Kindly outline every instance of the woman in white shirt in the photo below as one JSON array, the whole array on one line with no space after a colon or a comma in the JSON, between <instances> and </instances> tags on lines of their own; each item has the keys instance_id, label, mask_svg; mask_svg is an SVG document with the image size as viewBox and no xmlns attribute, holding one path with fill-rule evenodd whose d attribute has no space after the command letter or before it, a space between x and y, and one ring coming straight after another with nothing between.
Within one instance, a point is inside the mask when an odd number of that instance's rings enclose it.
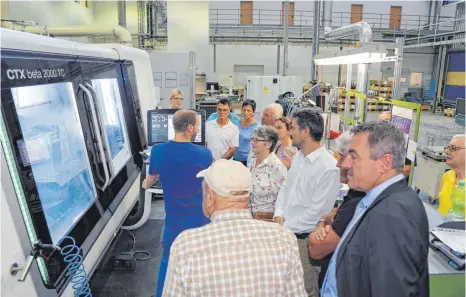
<instances>
[{"instance_id":1,"label":"woman in white shirt","mask_svg":"<svg viewBox=\"0 0 466 297\"><path fill-rule=\"evenodd\" d=\"M275 208L275 202L281 187L285 180L287 170L281 161L273 151L279 139L278 135L274 128L269 126L261 126L254 131L251 141L252 147L254 154L251 160L249 168L252 173L253 188L250 199L250 209L255 219L272 222Z\"/></svg>"}]
</instances>

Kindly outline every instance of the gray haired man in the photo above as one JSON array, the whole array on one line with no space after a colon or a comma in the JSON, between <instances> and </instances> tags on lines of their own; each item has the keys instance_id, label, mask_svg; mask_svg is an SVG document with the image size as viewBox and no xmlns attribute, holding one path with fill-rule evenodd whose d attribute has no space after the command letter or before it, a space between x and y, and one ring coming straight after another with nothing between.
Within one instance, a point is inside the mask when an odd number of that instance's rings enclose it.
<instances>
[{"instance_id":1,"label":"gray haired man","mask_svg":"<svg viewBox=\"0 0 466 297\"><path fill-rule=\"evenodd\" d=\"M261 121L261 125L264 126L273 126L275 125L275 121L283 115L283 109L281 105L276 103L273 103L269 105L263 110Z\"/></svg>"},{"instance_id":2,"label":"gray haired man","mask_svg":"<svg viewBox=\"0 0 466 297\"><path fill-rule=\"evenodd\" d=\"M336 297L340 296L351 297L369 296L388 297L429 296L428 254L429 232L427 217L422 202L414 191L407 184L402 173L406 152L403 132L386 120L361 124L352 129L352 136L348 148L348 154L341 167L348 170L348 184L351 189L366 192L366 196L358 203L353 217L340 240L330 262L321 292L321 297ZM347 273L352 271L357 273Z\"/></svg>"}]
</instances>

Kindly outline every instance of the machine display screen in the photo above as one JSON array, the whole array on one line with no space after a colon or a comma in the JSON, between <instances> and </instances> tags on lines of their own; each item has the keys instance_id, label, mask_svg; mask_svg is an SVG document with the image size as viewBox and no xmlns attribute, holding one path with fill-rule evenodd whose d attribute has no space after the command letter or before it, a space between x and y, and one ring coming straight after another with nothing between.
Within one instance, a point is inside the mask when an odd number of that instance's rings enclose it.
<instances>
[{"instance_id":1,"label":"machine display screen","mask_svg":"<svg viewBox=\"0 0 466 297\"><path fill-rule=\"evenodd\" d=\"M156 110L148 110L148 129L147 133L148 137L148 145L152 146L159 143L163 143L174 139L175 135L175 131L173 125L173 119L176 109L160 109ZM193 143L200 145L205 145L205 110L195 110L198 115L199 123L198 132L196 138Z\"/></svg>"}]
</instances>

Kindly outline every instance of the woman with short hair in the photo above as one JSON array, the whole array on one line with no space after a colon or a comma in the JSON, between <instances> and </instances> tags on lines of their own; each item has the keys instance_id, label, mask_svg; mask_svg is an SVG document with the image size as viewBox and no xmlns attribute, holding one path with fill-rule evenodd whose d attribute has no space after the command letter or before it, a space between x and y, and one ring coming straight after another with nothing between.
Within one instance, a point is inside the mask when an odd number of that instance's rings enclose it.
<instances>
[{"instance_id":1,"label":"woman with short hair","mask_svg":"<svg viewBox=\"0 0 466 297\"><path fill-rule=\"evenodd\" d=\"M245 100L242 105L242 118L238 126L239 132L239 145L237 148L233 158L235 160L240 162L247 166L248 155L250 151L251 147L251 139L252 135L258 124L254 118L254 114L256 109L256 102L253 100Z\"/></svg>"},{"instance_id":2,"label":"woman with short hair","mask_svg":"<svg viewBox=\"0 0 466 297\"><path fill-rule=\"evenodd\" d=\"M278 135L274 128L269 126L261 126L254 131L251 141L253 153L249 168L251 170L253 187L250 199L250 209L254 218L260 220L273 222L275 204L279 191L285 180L287 169L273 151L279 139Z\"/></svg>"},{"instance_id":3,"label":"woman with short hair","mask_svg":"<svg viewBox=\"0 0 466 297\"><path fill-rule=\"evenodd\" d=\"M292 123L291 119L284 117L279 117L275 122L275 128L277 132L279 137L279 141L275 150L275 153L287 169L289 169L291 165L292 160L298 151L298 149L292 145L292 140L290 134Z\"/></svg>"}]
</instances>

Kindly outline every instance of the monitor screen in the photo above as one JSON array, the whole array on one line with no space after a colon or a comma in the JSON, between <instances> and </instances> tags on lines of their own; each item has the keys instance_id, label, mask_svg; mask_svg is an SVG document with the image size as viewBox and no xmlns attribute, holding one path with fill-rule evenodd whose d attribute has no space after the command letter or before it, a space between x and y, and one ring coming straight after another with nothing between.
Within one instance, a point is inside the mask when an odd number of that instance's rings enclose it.
<instances>
[{"instance_id":1,"label":"monitor screen","mask_svg":"<svg viewBox=\"0 0 466 297\"><path fill-rule=\"evenodd\" d=\"M175 135L175 131L173 125L173 119L174 115L178 109L158 109L156 110L149 110L147 118L148 119L148 123L147 127L148 145L152 146L159 143L163 143L174 139ZM198 114L199 122L199 129L196 138L193 143L200 145L205 145L205 120L206 118L204 110L193 110Z\"/></svg>"}]
</instances>

